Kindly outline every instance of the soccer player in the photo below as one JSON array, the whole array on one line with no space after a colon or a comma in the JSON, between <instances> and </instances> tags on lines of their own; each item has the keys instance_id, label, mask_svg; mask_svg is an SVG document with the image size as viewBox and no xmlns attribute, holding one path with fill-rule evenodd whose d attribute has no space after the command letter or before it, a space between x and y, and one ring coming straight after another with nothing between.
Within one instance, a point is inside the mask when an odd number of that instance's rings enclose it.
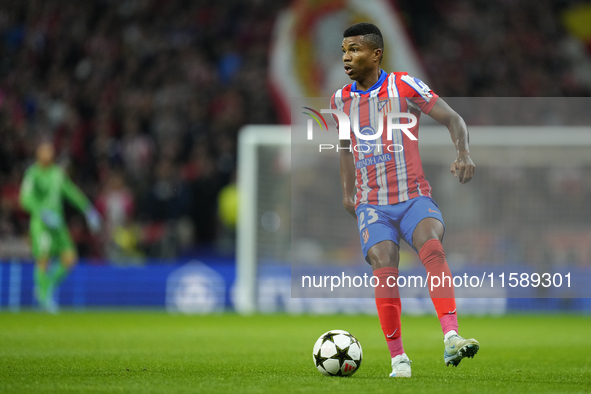
<instances>
[{"instance_id":1,"label":"soccer player","mask_svg":"<svg viewBox=\"0 0 591 394\"><path fill-rule=\"evenodd\" d=\"M20 202L22 206L30 215L30 232L32 244L32 253L35 260L34 278L35 286L35 297L42 308L51 313L56 313L58 306L54 299L54 291L67 276L77 262L77 253L70 237L64 217L62 200L64 197L77 208L84 213L88 224L91 230L96 233L100 230L101 224L100 216L94 207L79 189L74 185L61 168L54 164L55 153L52 144L45 142L39 145L36 152L36 163L29 167L25 173L20 192ZM50 268L50 260L55 257L59 259L58 263Z\"/></svg>"},{"instance_id":2,"label":"soccer player","mask_svg":"<svg viewBox=\"0 0 591 394\"><path fill-rule=\"evenodd\" d=\"M398 278L399 248L400 237L407 242L418 254L430 277L451 276L442 245L444 222L438 206L431 197L431 187L425 179L418 148L418 122L414 126L410 115L420 118L421 111L447 127L456 148L457 157L451 166L451 172L463 185L473 177L475 166L470 156L466 124L462 118L420 80L402 72L387 73L380 68L383 51L383 39L380 30L373 24L359 23L346 28L342 45L343 59L345 72L354 82L337 91L331 98L331 108L342 111L350 118L350 138L340 141L340 171L344 208L357 219L362 250L380 284L386 284L389 277ZM454 290L450 279L444 285L429 292L441 324L444 336L444 360L446 364L457 366L463 358L475 356L480 345L475 339L465 339L459 335ZM411 377L410 361L404 351L401 334L401 302L397 286L375 287L376 303L380 322L392 359L392 377ZM402 113L394 121L407 126L407 130L394 129L390 140L387 133L387 112ZM354 129L369 138L383 132L375 141L362 139L354 133Z\"/></svg>"}]
</instances>

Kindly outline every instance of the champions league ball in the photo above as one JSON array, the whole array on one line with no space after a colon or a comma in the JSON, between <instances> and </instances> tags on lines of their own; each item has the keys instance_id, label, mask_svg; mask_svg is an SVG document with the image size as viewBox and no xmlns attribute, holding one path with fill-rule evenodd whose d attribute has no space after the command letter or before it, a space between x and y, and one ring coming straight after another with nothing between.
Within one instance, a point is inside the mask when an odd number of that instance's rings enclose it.
<instances>
[{"instance_id":1,"label":"champions league ball","mask_svg":"<svg viewBox=\"0 0 591 394\"><path fill-rule=\"evenodd\" d=\"M314 345L313 352L313 358L314 364L320 373L326 376L352 376L359 368L363 357L360 343L353 335L346 331L342 330L331 330L321 335Z\"/></svg>"}]
</instances>

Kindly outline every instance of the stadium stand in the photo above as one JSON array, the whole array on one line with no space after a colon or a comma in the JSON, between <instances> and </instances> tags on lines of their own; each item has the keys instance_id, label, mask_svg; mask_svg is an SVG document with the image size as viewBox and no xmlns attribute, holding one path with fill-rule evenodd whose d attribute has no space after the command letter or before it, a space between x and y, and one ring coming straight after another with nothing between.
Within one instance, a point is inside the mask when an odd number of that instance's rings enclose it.
<instances>
[{"instance_id":1,"label":"stadium stand","mask_svg":"<svg viewBox=\"0 0 591 394\"><path fill-rule=\"evenodd\" d=\"M114 1L9 1L0 4L0 179L0 258L27 256L27 218L18 206L18 189L24 169L31 163L34 147L41 138L53 139L59 151L59 162L68 168L71 176L97 204L106 219L107 231L99 241L88 236L81 218L70 212L70 226L82 257L118 259L184 256L216 243L221 225L216 215L218 191L233 181L236 164L236 133L245 124L276 124L277 118L267 87L267 50L277 13L289 4L289 0L229 1L138 0ZM576 66L572 60L572 38L562 26L559 16L567 2L546 0L536 2L535 15L520 1L432 1L418 2L392 2L403 15L434 89L442 96L589 96L591 89L575 77Z\"/></svg>"}]
</instances>

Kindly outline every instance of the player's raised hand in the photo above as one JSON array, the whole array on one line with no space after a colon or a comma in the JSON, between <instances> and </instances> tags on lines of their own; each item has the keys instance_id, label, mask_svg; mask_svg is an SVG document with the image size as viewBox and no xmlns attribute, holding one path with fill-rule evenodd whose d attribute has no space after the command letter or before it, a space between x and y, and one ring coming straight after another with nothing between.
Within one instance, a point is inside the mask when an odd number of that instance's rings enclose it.
<instances>
[{"instance_id":1,"label":"player's raised hand","mask_svg":"<svg viewBox=\"0 0 591 394\"><path fill-rule=\"evenodd\" d=\"M475 166L469 154L460 154L456 160L452 163L451 168L451 173L455 176L453 177L459 178L459 182L463 184L469 182L472 178L474 176Z\"/></svg>"}]
</instances>

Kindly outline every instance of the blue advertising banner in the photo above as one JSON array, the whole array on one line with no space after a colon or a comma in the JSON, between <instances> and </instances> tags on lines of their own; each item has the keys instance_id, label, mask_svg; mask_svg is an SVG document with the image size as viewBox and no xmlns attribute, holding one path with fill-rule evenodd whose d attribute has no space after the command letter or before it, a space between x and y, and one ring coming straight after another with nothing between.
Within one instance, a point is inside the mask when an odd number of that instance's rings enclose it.
<instances>
[{"instance_id":1,"label":"blue advertising banner","mask_svg":"<svg viewBox=\"0 0 591 394\"><path fill-rule=\"evenodd\" d=\"M170 313L193 314L219 313L233 310L234 299L235 266L232 259L205 259L179 262L172 264L150 264L138 267L98 266L86 264L79 264L57 292L57 300L62 307L80 310L87 308L166 308ZM292 298L292 273L289 266L266 265L259 267L258 292L258 310L262 313L299 313L322 314L327 313L376 314L375 304L373 298ZM458 298L458 308L467 314L498 315L513 311L517 312L532 311L580 312L591 313L591 298L579 298L575 295L569 298L508 298L499 297L483 298ZM0 264L0 309L15 311L36 306L33 294L33 264L13 262ZM404 299L404 312L408 314L434 314L430 298L416 297ZM589 273L576 272L577 279Z\"/></svg>"}]
</instances>

